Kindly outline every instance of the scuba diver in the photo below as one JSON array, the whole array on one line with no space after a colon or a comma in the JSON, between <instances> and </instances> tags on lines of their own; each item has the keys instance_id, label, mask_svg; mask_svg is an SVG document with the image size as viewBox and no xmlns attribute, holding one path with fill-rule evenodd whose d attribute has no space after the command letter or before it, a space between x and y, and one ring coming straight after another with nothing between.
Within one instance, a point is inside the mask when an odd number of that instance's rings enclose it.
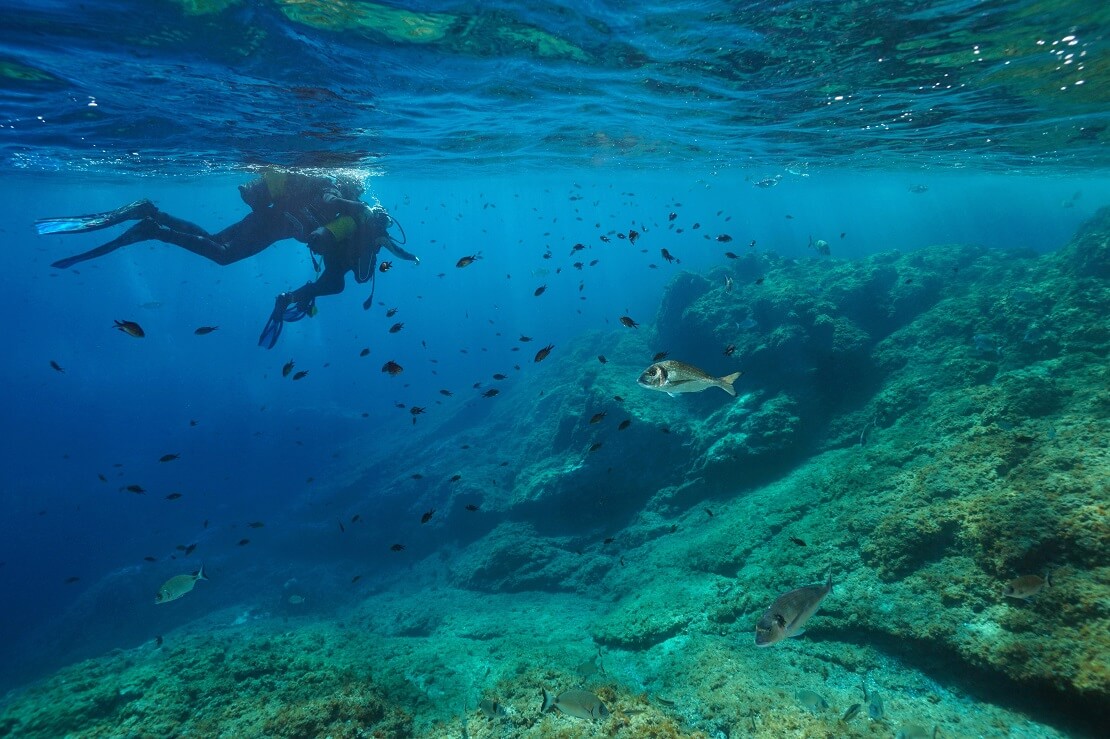
<instances>
[{"instance_id":1,"label":"scuba diver","mask_svg":"<svg viewBox=\"0 0 1110 739\"><path fill-rule=\"evenodd\" d=\"M403 248L404 241L398 242L387 231L395 222L381 205L364 208L354 215L345 215L313 231L307 239L314 266L319 271L315 255L321 255L324 269L318 278L291 292L283 292L277 296L274 308L259 338L259 346L274 347L281 333L285 321L298 321L306 315L314 316L316 312L315 301L318 296L337 294L343 291L346 272L353 271L356 283L362 284L375 278L378 254L383 246L399 258L420 264L418 257ZM370 295L363 303L363 309L370 309L373 297L373 286ZM381 272L386 271L388 262L383 262Z\"/></svg>"},{"instance_id":2,"label":"scuba diver","mask_svg":"<svg viewBox=\"0 0 1110 739\"><path fill-rule=\"evenodd\" d=\"M132 220L140 221L111 241L92 250L54 262L51 266L61 269L108 254L124 246L148 240L156 240L179 246L222 265L228 265L257 254L277 241L293 238L306 243L311 232L343 216L352 216L370 207L358 199L363 189L356 180L267 169L259 178L238 187L241 196L252 212L236 223L214 234L194 224L161 211L149 200L143 199L113 211L81 216L40 219L34 224L39 235L82 233L99 230Z\"/></svg>"}]
</instances>

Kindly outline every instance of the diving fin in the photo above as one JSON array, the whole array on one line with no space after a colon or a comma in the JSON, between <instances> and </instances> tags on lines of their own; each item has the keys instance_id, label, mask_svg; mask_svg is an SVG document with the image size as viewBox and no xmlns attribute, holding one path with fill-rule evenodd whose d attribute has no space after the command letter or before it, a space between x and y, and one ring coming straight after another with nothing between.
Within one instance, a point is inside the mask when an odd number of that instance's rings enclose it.
<instances>
[{"instance_id":1,"label":"diving fin","mask_svg":"<svg viewBox=\"0 0 1110 739\"><path fill-rule=\"evenodd\" d=\"M152 217L157 210L151 200L143 199L109 212L79 216L39 219L34 222L38 235L81 233L104 229L126 221Z\"/></svg>"}]
</instances>

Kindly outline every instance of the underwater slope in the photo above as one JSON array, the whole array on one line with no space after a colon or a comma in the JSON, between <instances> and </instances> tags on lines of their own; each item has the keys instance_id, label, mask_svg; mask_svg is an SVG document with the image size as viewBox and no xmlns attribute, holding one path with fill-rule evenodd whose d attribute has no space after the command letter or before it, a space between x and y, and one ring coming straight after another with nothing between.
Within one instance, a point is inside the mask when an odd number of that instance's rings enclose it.
<instances>
[{"instance_id":1,"label":"underwater slope","mask_svg":"<svg viewBox=\"0 0 1110 739\"><path fill-rule=\"evenodd\" d=\"M1106 510L1110 277L1110 209L1104 209L1058 252L1041 257L951 245L848 262L750 255L708 275L676 277L652 326L586 336L483 405L462 407L457 419L429 420L408 448L373 463L392 470L394 485L380 492L371 540L392 542L397 520L437 508L418 541L409 541L398 583L337 618L330 609L232 626L235 614L221 614L152 645L69 668L0 707L0 731L42 737L69 731L108 736L121 725L138 734L171 724L204 732L199 716L241 718L240 728L284 735L458 736L464 725L470 736L590 736L599 728L575 718L539 714L539 685L558 691L582 682L610 705L604 731L617 736L823 735L888 736L912 724L950 736L1005 733L1092 735L1110 692L1110 526ZM831 569L835 585L804 637L761 650L752 645L754 621L778 593L820 580ZM637 388L634 379L660 350L720 374L743 368L735 401L716 389L679 399ZM1050 573L1051 584L1024 601L1002 595L1012 578ZM876 691L886 698L885 715L839 721L845 711ZM337 505L367 492L354 475L331 495ZM799 706L798 690L820 692L829 710ZM498 699L506 708L488 717L475 709L478 698Z\"/></svg>"}]
</instances>

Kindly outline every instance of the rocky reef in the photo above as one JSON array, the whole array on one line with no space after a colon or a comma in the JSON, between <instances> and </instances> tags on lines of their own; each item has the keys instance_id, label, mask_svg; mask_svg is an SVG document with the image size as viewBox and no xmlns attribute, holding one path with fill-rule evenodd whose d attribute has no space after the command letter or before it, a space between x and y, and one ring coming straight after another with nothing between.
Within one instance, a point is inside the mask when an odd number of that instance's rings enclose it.
<instances>
[{"instance_id":1,"label":"rocky reef","mask_svg":"<svg viewBox=\"0 0 1110 739\"><path fill-rule=\"evenodd\" d=\"M223 721L247 734L278 736L628 737L849 736L937 735L1094 736L1110 693L1110 450L1110 209L1103 209L1063 248L1046 256L951 245L848 261L749 253L703 275L681 274L669 285L653 326L583 336L500 396L477 427L429 417L406 448L370 463L386 488L375 494L379 522L368 522L367 538L390 541L390 522L434 506L439 512L404 553L406 568L382 573L374 591L342 613L246 626L202 621L153 645L83 663L8 698L0 708L0 731L28 736L202 733ZM832 573L834 587L804 636L762 650L753 645L753 622L776 595ZM719 376L743 370L734 399L715 389L674 398L637 387L634 380L660 350ZM599 724L540 711L539 688L585 687L604 701L612 714ZM1007 581L1027 575L1045 576L1049 584L1027 600L1003 596ZM353 485L331 493L341 506ZM877 693L886 707L867 713Z\"/></svg>"}]
</instances>

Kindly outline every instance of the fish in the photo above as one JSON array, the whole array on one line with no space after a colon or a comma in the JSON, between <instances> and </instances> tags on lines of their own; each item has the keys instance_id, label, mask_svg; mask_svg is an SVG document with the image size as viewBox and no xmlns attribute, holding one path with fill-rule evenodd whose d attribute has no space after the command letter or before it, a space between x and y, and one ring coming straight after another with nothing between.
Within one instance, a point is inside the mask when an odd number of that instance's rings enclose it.
<instances>
[{"instance_id":1,"label":"fish","mask_svg":"<svg viewBox=\"0 0 1110 739\"><path fill-rule=\"evenodd\" d=\"M353 584L357 582L361 579L362 575L354 575L349 583ZM398 546L400 545L396 545L394 546ZM403 550L403 545L402 548Z\"/></svg>"},{"instance_id":2,"label":"fish","mask_svg":"<svg viewBox=\"0 0 1110 739\"><path fill-rule=\"evenodd\" d=\"M779 596L766 610L756 624L755 633L755 644L760 647L768 647L785 639L803 634L803 627L819 608L823 600L833 589L831 570L824 585L815 584L789 591Z\"/></svg>"},{"instance_id":3,"label":"fish","mask_svg":"<svg viewBox=\"0 0 1110 739\"><path fill-rule=\"evenodd\" d=\"M533 340L532 337L521 335L519 339L518 340L523 343L531 342Z\"/></svg>"},{"instance_id":4,"label":"fish","mask_svg":"<svg viewBox=\"0 0 1110 739\"><path fill-rule=\"evenodd\" d=\"M143 559L147 562L153 562L157 561L157 558L152 556L144 556Z\"/></svg>"},{"instance_id":5,"label":"fish","mask_svg":"<svg viewBox=\"0 0 1110 739\"><path fill-rule=\"evenodd\" d=\"M131 485L127 485L125 489L129 492L137 494L145 494L146 490L139 485L135 484Z\"/></svg>"},{"instance_id":6,"label":"fish","mask_svg":"<svg viewBox=\"0 0 1110 739\"><path fill-rule=\"evenodd\" d=\"M928 191L928 186L923 184L918 184L908 187L909 192L916 194L920 194Z\"/></svg>"},{"instance_id":7,"label":"fish","mask_svg":"<svg viewBox=\"0 0 1110 739\"><path fill-rule=\"evenodd\" d=\"M465 505L465 510L472 512L479 511L479 505L471 503Z\"/></svg>"},{"instance_id":8,"label":"fish","mask_svg":"<svg viewBox=\"0 0 1110 739\"><path fill-rule=\"evenodd\" d=\"M435 513L437 509L432 508L427 511L421 516L421 524L424 524L431 520Z\"/></svg>"},{"instance_id":9,"label":"fish","mask_svg":"<svg viewBox=\"0 0 1110 739\"><path fill-rule=\"evenodd\" d=\"M719 387L733 397L737 394L732 384L743 374L738 371L723 377L714 377L694 366L675 360L667 360L653 364L643 371L637 381L641 387L662 391L673 397L679 393L700 392L710 387Z\"/></svg>"},{"instance_id":10,"label":"fish","mask_svg":"<svg viewBox=\"0 0 1110 739\"><path fill-rule=\"evenodd\" d=\"M410 414L414 416L422 414L426 412L426 408L417 406L413 406L409 408Z\"/></svg>"},{"instance_id":11,"label":"fish","mask_svg":"<svg viewBox=\"0 0 1110 739\"><path fill-rule=\"evenodd\" d=\"M50 364L51 368L60 373L65 373L65 371L55 360L50 360Z\"/></svg>"},{"instance_id":12,"label":"fish","mask_svg":"<svg viewBox=\"0 0 1110 739\"><path fill-rule=\"evenodd\" d=\"M626 429L631 425L631 419L627 419L623 421L618 425L618 431L622 431Z\"/></svg>"},{"instance_id":13,"label":"fish","mask_svg":"<svg viewBox=\"0 0 1110 739\"><path fill-rule=\"evenodd\" d=\"M472 255L461 257L456 264L456 268L464 268L472 264L477 260L481 259L480 252Z\"/></svg>"},{"instance_id":14,"label":"fish","mask_svg":"<svg viewBox=\"0 0 1110 739\"><path fill-rule=\"evenodd\" d=\"M813 713L819 713L828 709L828 704L825 698L819 694L813 691L805 689L801 689L795 692L795 697L803 707Z\"/></svg>"},{"instance_id":15,"label":"fish","mask_svg":"<svg viewBox=\"0 0 1110 739\"><path fill-rule=\"evenodd\" d=\"M597 442L588 447L588 452L591 453L598 451L602 446L602 442Z\"/></svg>"},{"instance_id":16,"label":"fish","mask_svg":"<svg viewBox=\"0 0 1110 739\"><path fill-rule=\"evenodd\" d=\"M80 581L80 577L75 576L71 576L65 579L65 584L74 584Z\"/></svg>"},{"instance_id":17,"label":"fish","mask_svg":"<svg viewBox=\"0 0 1110 739\"><path fill-rule=\"evenodd\" d=\"M607 718L610 714L609 710L604 704L594 693L580 689L571 689L553 696L546 688L542 688L543 698L541 713L545 713L555 709L566 715L587 720L602 719Z\"/></svg>"},{"instance_id":18,"label":"fish","mask_svg":"<svg viewBox=\"0 0 1110 739\"><path fill-rule=\"evenodd\" d=\"M293 369L295 365L294 361L290 360L283 366L282 371L282 376L287 377Z\"/></svg>"},{"instance_id":19,"label":"fish","mask_svg":"<svg viewBox=\"0 0 1110 739\"><path fill-rule=\"evenodd\" d=\"M546 285L541 285L534 290L534 296L538 297L542 295L546 290Z\"/></svg>"},{"instance_id":20,"label":"fish","mask_svg":"<svg viewBox=\"0 0 1110 739\"><path fill-rule=\"evenodd\" d=\"M675 212L670 212L668 215L668 221L673 222L677 217L677 213Z\"/></svg>"},{"instance_id":21,"label":"fish","mask_svg":"<svg viewBox=\"0 0 1110 739\"><path fill-rule=\"evenodd\" d=\"M590 418L589 423L594 424L598 423L604 419L607 413L603 411L595 414Z\"/></svg>"},{"instance_id":22,"label":"fish","mask_svg":"<svg viewBox=\"0 0 1110 739\"><path fill-rule=\"evenodd\" d=\"M638 328L639 324L630 317L628 316L623 316L619 319L621 324L629 328Z\"/></svg>"},{"instance_id":23,"label":"fish","mask_svg":"<svg viewBox=\"0 0 1110 739\"><path fill-rule=\"evenodd\" d=\"M195 574L184 574L173 577L166 581L157 592L155 599L156 604L166 603L180 598L192 591L197 581L210 579L205 574L203 564Z\"/></svg>"},{"instance_id":24,"label":"fish","mask_svg":"<svg viewBox=\"0 0 1110 739\"><path fill-rule=\"evenodd\" d=\"M395 376L400 374L404 371L402 366L391 360L384 364L381 371L390 375Z\"/></svg>"},{"instance_id":25,"label":"fish","mask_svg":"<svg viewBox=\"0 0 1110 739\"><path fill-rule=\"evenodd\" d=\"M723 351L724 356L732 356L736 350L736 346L733 344L728 344Z\"/></svg>"},{"instance_id":26,"label":"fish","mask_svg":"<svg viewBox=\"0 0 1110 739\"><path fill-rule=\"evenodd\" d=\"M639 232L630 229L628 233L627 237L630 243L634 245L640 234Z\"/></svg>"},{"instance_id":27,"label":"fish","mask_svg":"<svg viewBox=\"0 0 1110 739\"><path fill-rule=\"evenodd\" d=\"M461 474L456 474L449 478L449 481L453 483L458 481L461 480Z\"/></svg>"},{"instance_id":28,"label":"fish","mask_svg":"<svg viewBox=\"0 0 1110 739\"><path fill-rule=\"evenodd\" d=\"M488 398L492 398L498 395L500 391L495 388L491 388L482 394L482 397Z\"/></svg>"},{"instance_id":29,"label":"fish","mask_svg":"<svg viewBox=\"0 0 1110 739\"><path fill-rule=\"evenodd\" d=\"M389 318L393 317L399 310L395 307L390 307L386 312L385 317Z\"/></svg>"},{"instance_id":30,"label":"fish","mask_svg":"<svg viewBox=\"0 0 1110 739\"><path fill-rule=\"evenodd\" d=\"M651 362L659 362L667 358L669 352L663 351L654 354Z\"/></svg>"},{"instance_id":31,"label":"fish","mask_svg":"<svg viewBox=\"0 0 1110 739\"><path fill-rule=\"evenodd\" d=\"M390 550L395 552L399 552L405 550L405 544L396 543L390 546Z\"/></svg>"},{"instance_id":32,"label":"fish","mask_svg":"<svg viewBox=\"0 0 1110 739\"><path fill-rule=\"evenodd\" d=\"M734 282L731 276L726 275L725 280L725 289L726 293L731 293L734 286Z\"/></svg>"},{"instance_id":33,"label":"fish","mask_svg":"<svg viewBox=\"0 0 1110 739\"><path fill-rule=\"evenodd\" d=\"M778 184L781 179L782 175L777 175L764 178L752 183L757 187L766 189L767 188L773 187Z\"/></svg>"},{"instance_id":34,"label":"fish","mask_svg":"<svg viewBox=\"0 0 1110 739\"><path fill-rule=\"evenodd\" d=\"M757 278L754 282L755 285L761 285L765 282L765 277L760 276L762 277Z\"/></svg>"},{"instance_id":35,"label":"fish","mask_svg":"<svg viewBox=\"0 0 1110 739\"><path fill-rule=\"evenodd\" d=\"M389 328L388 332L392 334L397 333L403 329L404 323L399 322L394 324Z\"/></svg>"},{"instance_id":36,"label":"fish","mask_svg":"<svg viewBox=\"0 0 1110 739\"><path fill-rule=\"evenodd\" d=\"M798 546L806 547L807 545L805 541L799 538L791 536L789 539L792 543Z\"/></svg>"},{"instance_id":37,"label":"fish","mask_svg":"<svg viewBox=\"0 0 1110 739\"><path fill-rule=\"evenodd\" d=\"M713 518L715 514L712 510L708 508L704 508L705 513L711 518Z\"/></svg>"},{"instance_id":38,"label":"fish","mask_svg":"<svg viewBox=\"0 0 1110 739\"><path fill-rule=\"evenodd\" d=\"M859 711L862 704L856 703L850 706L845 712L842 716L840 720L843 722L847 722L851 720Z\"/></svg>"},{"instance_id":39,"label":"fish","mask_svg":"<svg viewBox=\"0 0 1110 739\"><path fill-rule=\"evenodd\" d=\"M164 639L162 635L157 635L155 641L157 647L161 647L164 643Z\"/></svg>"},{"instance_id":40,"label":"fish","mask_svg":"<svg viewBox=\"0 0 1110 739\"><path fill-rule=\"evenodd\" d=\"M362 357L368 356L370 353L370 349L368 348L363 348L360 352L359 356Z\"/></svg>"},{"instance_id":41,"label":"fish","mask_svg":"<svg viewBox=\"0 0 1110 739\"><path fill-rule=\"evenodd\" d=\"M667 248L661 248L661 257L669 263L681 263L681 260L679 260L670 253Z\"/></svg>"},{"instance_id":42,"label":"fish","mask_svg":"<svg viewBox=\"0 0 1110 739\"><path fill-rule=\"evenodd\" d=\"M100 473L98 473L97 478L102 482L106 483L107 479L104 474Z\"/></svg>"},{"instance_id":43,"label":"fish","mask_svg":"<svg viewBox=\"0 0 1110 739\"><path fill-rule=\"evenodd\" d=\"M494 380L502 381L506 379L507 379L507 375L505 375L501 373L496 373L492 376Z\"/></svg>"},{"instance_id":44,"label":"fish","mask_svg":"<svg viewBox=\"0 0 1110 739\"><path fill-rule=\"evenodd\" d=\"M161 457L159 461L164 463L176 460L180 458L180 454L166 454Z\"/></svg>"},{"instance_id":45,"label":"fish","mask_svg":"<svg viewBox=\"0 0 1110 739\"><path fill-rule=\"evenodd\" d=\"M266 525L261 521L254 521L247 524L248 528L257 529L262 528Z\"/></svg>"},{"instance_id":46,"label":"fish","mask_svg":"<svg viewBox=\"0 0 1110 739\"><path fill-rule=\"evenodd\" d=\"M388 272L391 269L393 265L391 261L383 261L379 266L379 272L384 273Z\"/></svg>"},{"instance_id":47,"label":"fish","mask_svg":"<svg viewBox=\"0 0 1110 739\"><path fill-rule=\"evenodd\" d=\"M172 492L174 493L167 494L165 497L166 500L176 500L181 498L183 494L176 492Z\"/></svg>"},{"instance_id":48,"label":"fish","mask_svg":"<svg viewBox=\"0 0 1110 739\"><path fill-rule=\"evenodd\" d=\"M727 243L732 241L732 237L728 234L721 234L716 237L716 241L723 243Z\"/></svg>"},{"instance_id":49,"label":"fish","mask_svg":"<svg viewBox=\"0 0 1110 739\"><path fill-rule=\"evenodd\" d=\"M726 251L724 254L725 257L729 259L737 259L738 255L730 251Z\"/></svg>"},{"instance_id":50,"label":"fish","mask_svg":"<svg viewBox=\"0 0 1110 739\"><path fill-rule=\"evenodd\" d=\"M305 370L301 370L294 374L292 379L296 381L305 378L309 373Z\"/></svg>"},{"instance_id":51,"label":"fish","mask_svg":"<svg viewBox=\"0 0 1110 739\"><path fill-rule=\"evenodd\" d=\"M895 735L895 739L934 739L937 735L939 727L935 725L932 731L918 725L910 724L902 727Z\"/></svg>"},{"instance_id":52,"label":"fish","mask_svg":"<svg viewBox=\"0 0 1110 739\"><path fill-rule=\"evenodd\" d=\"M446 397L450 397L453 395L452 391L445 389L441 389L438 393Z\"/></svg>"},{"instance_id":53,"label":"fish","mask_svg":"<svg viewBox=\"0 0 1110 739\"><path fill-rule=\"evenodd\" d=\"M195 335L206 335L218 330L219 326L202 326L195 329L194 332Z\"/></svg>"},{"instance_id":54,"label":"fish","mask_svg":"<svg viewBox=\"0 0 1110 739\"><path fill-rule=\"evenodd\" d=\"M184 552L185 556L189 556L196 548L197 544L193 543L184 547L182 551Z\"/></svg>"},{"instance_id":55,"label":"fish","mask_svg":"<svg viewBox=\"0 0 1110 739\"><path fill-rule=\"evenodd\" d=\"M496 700L488 699L482 699L478 706L480 710L487 718L494 719L507 715L507 711L503 705Z\"/></svg>"},{"instance_id":56,"label":"fish","mask_svg":"<svg viewBox=\"0 0 1110 739\"><path fill-rule=\"evenodd\" d=\"M1017 577L1007 583L1002 594L1006 597L1017 599L1026 600L1034 596L1038 593L1046 586L1052 585L1049 573L1046 573L1044 577L1036 575L1025 575Z\"/></svg>"},{"instance_id":57,"label":"fish","mask_svg":"<svg viewBox=\"0 0 1110 739\"><path fill-rule=\"evenodd\" d=\"M602 364L606 364L608 360L607 359L604 355L598 355L597 360Z\"/></svg>"},{"instance_id":58,"label":"fish","mask_svg":"<svg viewBox=\"0 0 1110 739\"><path fill-rule=\"evenodd\" d=\"M884 711L883 702L881 696L878 692L872 692L868 697L868 714L871 719L877 721L882 719L884 715Z\"/></svg>"},{"instance_id":59,"label":"fish","mask_svg":"<svg viewBox=\"0 0 1110 739\"><path fill-rule=\"evenodd\" d=\"M126 320L122 321L115 319L113 327L135 338L141 338L145 337L145 333L141 326L135 322Z\"/></svg>"},{"instance_id":60,"label":"fish","mask_svg":"<svg viewBox=\"0 0 1110 739\"><path fill-rule=\"evenodd\" d=\"M288 599L288 603L295 605L303 604L305 600L303 596L297 595L291 595Z\"/></svg>"},{"instance_id":61,"label":"fish","mask_svg":"<svg viewBox=\"0 0 1110 739\"><path fill-rule=\"evenodd\" d=\"M549 344L539 350L536 354L534 358L534 362L538 363L546 359L554 348L554 344Z\"/></svg>"}]
</instances>

